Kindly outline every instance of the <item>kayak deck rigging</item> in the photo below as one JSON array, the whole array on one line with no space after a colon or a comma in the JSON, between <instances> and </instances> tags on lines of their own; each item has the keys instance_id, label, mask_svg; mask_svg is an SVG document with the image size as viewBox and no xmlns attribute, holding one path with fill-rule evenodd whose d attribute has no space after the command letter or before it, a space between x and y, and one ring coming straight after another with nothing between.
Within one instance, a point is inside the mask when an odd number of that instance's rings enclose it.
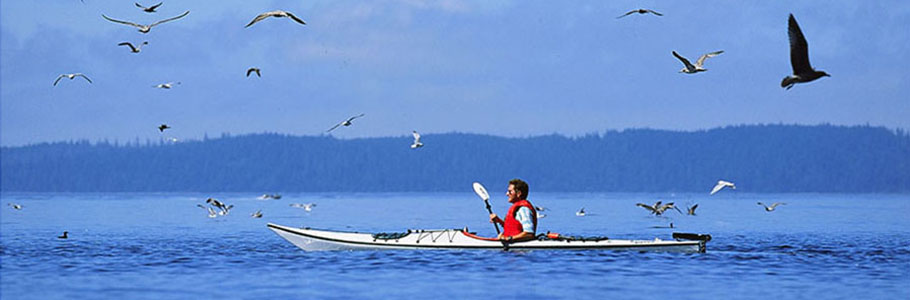
<instances>
[{"instance_id":1,"label":"kayak deck rigging","mask_svg":"<svg viewBox=\"0 0 910 300\"><path fill-rule=\"evenodd\" d=\"M341 250L414 249L479 249L502 250L506 249L525 250L539 250L598 249L671 252L705 252L707 243L711 236L687 233L674 233L673 240L662 240L658 238L651 240L617 240L604 237L592 237L588 238L547 234L540 234L536 240L514 243L504 243L495 238L477 236L466 229L410 230L405 232L376 234L313 229L308 227L296 228L269 223L267 226L278 235L306 251Z\"/></svg>"}]
</instances>

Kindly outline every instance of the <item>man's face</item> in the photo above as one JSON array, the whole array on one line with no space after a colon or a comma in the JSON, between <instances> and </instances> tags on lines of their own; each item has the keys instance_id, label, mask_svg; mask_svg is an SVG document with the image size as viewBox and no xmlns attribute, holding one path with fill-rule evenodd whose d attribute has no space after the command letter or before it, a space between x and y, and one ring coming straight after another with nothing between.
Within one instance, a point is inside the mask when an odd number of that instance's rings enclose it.
<instances>
[{"instance_id":1,"label":"man's face","mask_svg":"<svg viewBox=\"0 0 910 300\"><path fill-rule=\"evenodd\" d=\"M509 196L509 202L513 202L518 200L520 191L516 190L514 185L510 184L508 187L507 192L506 191L508 198Z\"/></svg>"}]
</instances>

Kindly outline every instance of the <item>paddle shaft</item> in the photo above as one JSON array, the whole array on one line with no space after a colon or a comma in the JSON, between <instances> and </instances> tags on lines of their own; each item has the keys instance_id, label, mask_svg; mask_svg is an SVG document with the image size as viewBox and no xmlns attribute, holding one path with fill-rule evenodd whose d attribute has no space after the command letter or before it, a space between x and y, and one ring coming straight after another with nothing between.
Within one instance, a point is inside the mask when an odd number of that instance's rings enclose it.
<instances>
[{"instance_id":1,"label":"paddle shaft","mask_svg":"<svg viewBox=\"0 0 910 300\"><path fill-rule=\"evenodd\" d=\"M488 201L488 199L484 199L484 200L486 207L487 211L488 209L489 214L493 214L491 207L491 206ZM496 222L493 222L494 226L494 227L496 230L497 234L500 234L500 231Z\"/></svg>"}]
</instances>

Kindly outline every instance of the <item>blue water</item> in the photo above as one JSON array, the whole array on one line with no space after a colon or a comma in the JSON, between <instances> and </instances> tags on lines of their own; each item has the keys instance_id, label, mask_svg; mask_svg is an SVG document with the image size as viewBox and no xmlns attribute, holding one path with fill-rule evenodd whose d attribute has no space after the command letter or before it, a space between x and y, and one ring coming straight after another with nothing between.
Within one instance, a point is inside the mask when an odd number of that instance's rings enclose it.
<instances>
[{"instance_id":1,"label":"blue water","mask_svg":"<svg viewBox=\"0 0 910 300\"><path fill-rule=\"evenodd\" d=\"M711 197L700 194L530 194L533 203L550 209L540 221L540 230L573 235L606 235L614 238L669 239L672 231L712 234L707 253L694 254L591 251L411 251L303 252L265 228L267 221L283 225L372 232L396 232L411 228L437 229L467 227L484 235L495 235L482 202L469 190L464 193L428 194L285 194L281 200L258 200L254 194L45 194L3 193L0 211L0 299L295 298L353 298L432 297L477 298L529 296L533 298L706 299L876 299L910 299L910 195L752 194L725 191ZM697 216L685 216L673 211L662 217L651 216L635 202L653 203L658 200L684 205L698 203ZM229 215L211 219L197 205L212 196L235 206ZM498 191L492 201L496 212L503 214L508 205ZM787 202L769 214L755 202ZM288 205L292 203L318 203L311 213ZM265 216L256 220L249 215L260 208ZM589 216L578 217L573 213L584 206ZM7 203L23 204L23 210L13 210ZM56 239L66 229L70 239Z\"/></svg>"}]
</instances>

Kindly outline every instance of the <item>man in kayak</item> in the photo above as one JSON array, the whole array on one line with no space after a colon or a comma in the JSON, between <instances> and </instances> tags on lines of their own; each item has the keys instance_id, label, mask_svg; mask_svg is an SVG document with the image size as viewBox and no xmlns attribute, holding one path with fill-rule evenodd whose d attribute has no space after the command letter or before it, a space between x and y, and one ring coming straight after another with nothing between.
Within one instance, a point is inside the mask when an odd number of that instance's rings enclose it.
<instances>
[{"instance_id":1,"label":"man in kayak","mask_svg":"<svg viewBox=\"0 0 910 300\"><path fill-rule=\"evenodd\" d=\"M518 242L532 240L536 238L535 233L536 232L537 218L536 212L532 204L526 199L527 197L529 188L527 183L519 179L514 179L509 182L507 193L508 201L513 204L509 209L504 221L495 214L490 214L490 222L499 224L503 226L503 231L498 237L501 241L508 242Z\"/></svg>"}]
</instances>

